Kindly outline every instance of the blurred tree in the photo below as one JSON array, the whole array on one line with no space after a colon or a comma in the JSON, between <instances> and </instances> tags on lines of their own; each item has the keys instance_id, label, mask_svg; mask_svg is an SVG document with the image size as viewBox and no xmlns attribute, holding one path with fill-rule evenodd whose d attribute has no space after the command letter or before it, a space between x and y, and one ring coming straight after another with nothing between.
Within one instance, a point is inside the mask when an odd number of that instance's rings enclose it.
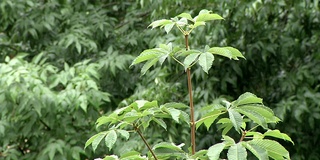
<instances>
[{"instance_id":1,"label":"blurred tree","mask_svg":"<svg viewBox=\"0 0 320 160\"><path fill-rule=\"evenodd\" d=\"M320 151L315 146L319 141L320 131L316 124L320 121L320 64L319 0L285 1L254 0L246 1L227 0L223 1L211 0L199 1L177 0L136 0L126 1L106 0L96 1L86 0L82 1L60 0L39 1L35 0L1 0L0 5L0 111L0 158L9 159L85 159L107 154L105 150L97 150L93 157L93 152L83 150L84 143L92 134L95 120L101 115L121 105L127 104L138 98L150 99L159 98L159 102L178 101L185 102L187 94L183 94L182 86L187 82L183 73L177 72L177 66L173 65L150 72L142 78L136 68L129 70L128 66L135 55L139 54L143 49L155 47L159 43L181 43L176 30L164 36L160 36L152 30L145 30L152 20L176 15L183 12L197 13L204 8L222 15L226 20L210 24L196 32L204 34L190 35L194 43L189 46L203 48L198 44L212 44L212 46L234 46L244 53L247 60L236 63L221 59L217 59L208 75L195 70L193 75L196 107L201 107L207 102L211 103L219 95L232 99L247 91L252 92L263 98L268 106L272 107L283 122L279 124L280 130L290 135L295 142L295 146L287 146L294 159L318 159ZM173 123L166 134L158 133L159 128L149 131L153 142L168 138L179 141L186 139L185 128L176 128ZM200 134L198 149L205 148L219 140L214 138L212 133L214 129L210 129L208 135ZM131 146L140 149L139 144L133 140ZM119 149L112 152L120 152L124 146L118 145Z\"/></svg>"}]
</instances>

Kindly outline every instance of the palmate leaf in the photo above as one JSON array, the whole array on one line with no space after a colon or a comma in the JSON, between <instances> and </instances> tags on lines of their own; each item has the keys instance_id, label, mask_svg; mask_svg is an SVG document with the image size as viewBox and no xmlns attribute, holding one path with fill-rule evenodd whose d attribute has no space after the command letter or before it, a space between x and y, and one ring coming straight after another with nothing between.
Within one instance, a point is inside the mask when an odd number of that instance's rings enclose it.
<instances>
[{"instance_id":1,"label":"palmate leaf","mask_svg":"<svg viewBox=\"0 0 320 160\"><path fill-rule=\"evenodd\" d=\"M248 142L247 143L251 145L255 145L266 150L268 154L268 156L278 160L278 159L282 159L287 158L285 159L290 159L289 153L282 145L275 141L266 139L254 139Z\"/></svg>"},{"instance_id":2,"label":"palmate leaf","mask_svg":"<svg viewBox=\"0 0 320 160\"><path fill-rule=\"evenodd\" d=\"M247 153L245 147L240 143L239 143L232 145L228 150L228 151L227 155L228 159L233 160L243 160L247 159Z\"/></svg>"}]
</instances>

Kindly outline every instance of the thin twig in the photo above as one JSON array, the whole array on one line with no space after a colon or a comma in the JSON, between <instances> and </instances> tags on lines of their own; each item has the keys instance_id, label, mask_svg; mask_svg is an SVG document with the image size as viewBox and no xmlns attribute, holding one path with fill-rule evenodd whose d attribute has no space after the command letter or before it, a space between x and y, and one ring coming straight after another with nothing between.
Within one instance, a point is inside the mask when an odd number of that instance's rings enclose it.
<instances>
[{"instance_id":1,"label":"thin twig","mask_svg":"<svg viewBox=\"0 0 320 160\"><path fill-rule=\"evenodd\" d=\"M136 131L144 142L147 147L153 156L155 160L158 160L154 152L148 143L145 138L142 134L139 128L135 126L135 129Z\"/></svg>"}]
</instances>

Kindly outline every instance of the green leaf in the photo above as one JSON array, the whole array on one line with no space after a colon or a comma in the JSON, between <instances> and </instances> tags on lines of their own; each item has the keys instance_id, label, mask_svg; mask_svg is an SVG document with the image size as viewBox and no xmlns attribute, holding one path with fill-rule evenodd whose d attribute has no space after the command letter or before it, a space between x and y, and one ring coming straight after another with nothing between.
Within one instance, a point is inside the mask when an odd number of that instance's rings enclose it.
<instances>
[{"instance_id":1,"label":"green leaf","mask_svg":"<svg viewBox=\"0 0 320 160\"><path fill-rule=\"evenodd\" d=\"M224 148L225 147L225 143L218 143L214 145L209 148L207 154L209 159L212 160L218 160L220 155L220 154Z\"/></svg>"},{"instance_id":2,"label":"green leaf","mask_svg":"<svg viewBox=\"0 0 320 160\"><path fill-rule=\"evenodd\" d=\"M287 134L283 133L282 133L278 130L269 130L263 134L265 135L263 136L269 136L273 137L278 138L289 141L293 144L295 143L292 141L292 140Z\"/></svg>"},{"instance_id":3,"label":"green leaf","mask_svg":"<svg viewBox=\"0 0 320 160\"><path fill-rule=\"evenodd\" d=\"M155 145L154 145L152 149L155 150L162 148L165 148L173 151L184 152L181 148L181 146L184 144L180 145L176 145L172 143L164 142L160 142L162 143L159 143Z\"/></svg>"},{"instance_id":4,"label":"green leaf","mask_svg":"<svg viewBox=\"0 0 320 160\"><path fill-rule=\"evenodd\" d=\"M128 140L130 135L128 131L124 130L123 130L117 129L119 130L115 130L119 133L120 133L120 135L126 139L127 140Z\"/></svg>"},{"instance_id":5,"label":"green leaf","mask_svg":"<svg viewBox=\"0 0 320 160\"><path fill-rule=\"evenodd\" d=\"M171 22L173 23L166 24L164 27L165 30L167 34L170 32L175 24L176 23Z\"/></svg>"},{"instance_id":6,"label":"green leaf","mask_svg":"<svg viewBox=\"0 0 320 160\"><path fill-rule=\"evenodd\" d=\"M246 142L242 142L242 145L252 153L260 160L269 160L268 155L266 150L256 145L252 145Z\"/></svg>"},{"instance_id":7,"label":"green leaf","mask_svg":"<svg viewBox=\"0 0 320 160\"><path fill-rule=\"evenodd\" d=\"M216 14L209 13L212 11L204 10L202 10L200 11L198 16L194 18L194 21L198 22L199 21L206 21L215 20L219 20L223 19L220 15Z\"/></svg>"},{"instance_id":8,"label":"green leaf","mask_svg":"<svg viewBox=\"0 0 320 160\"><path fill-rule=\"evenodd\" d=\"M184 103L170 102L171 103L167 103L162 106L164 106L168 108L184 109L189 108L190 107L184 104Z\"/></svg>"},{"instance_id":9,"label":"green leaf","mask_svg":"<svg viewBox=\"0 0 320 160\"><path fill-rule=\"evenodd\" d=\"M203 70L208 74L208 70L210 69L212 65L214 60L214 56L210 53L208 52L204 52L206 53L201 53L199 57L199 63Z\"/></svg>"},{"instance_id":10,"label":"green leaf","mask_svg":"<svg viewBox=\"0 0 320 160\"><path fill-rule=\"evenodd\" d=\"M228 111L229 115L229 117L235 129L239 134L240 132L241 125L243 121L243 120L240 114L240 113L233 109L229 109Z\"/></svg>"},{"instance_id":11,"label":"green leaf","mask_svg":"<svg viewBox=\"0 0 320 160\"><path fill-rule=\"evenodd\" d=\"M241 106L237 108L247 110L253 111L260 114L261 115L265 118L268 119L273 119L274 116L275 118L274 112L269 108L262 105L243 105L245 106Z\"/></svg>"},{"instance_id":12,"label":"green leaf","mask_svg":"<svg viewBox=\"0 0 320 160\"><path fill-rule=\"evenodd\" d=\"M118 156L114 155L109 155L111 156L107 156L102 160L119 160Z\"/></svg>"},{"instance_id":13,"label":"green leaf","mask_svg":"<svg viewBox=\"0 0 320 160\"><path fill-rule=\"evenodd\" d=\"M150 60L146 63L144 65L141 70L141 74L144 75L155 63L156 65L156 63L159 59L160 58L157 58Z\"/></svg>"},{"instance_id":14,"label":"green leaf","mask_svg":"<svg viewBox=\"0 0 320 160\"><path fill-rule=\"evenodd\" d=\"M191 21L193 21L193 20L192 16L188 13L182 13L177 16L178 17L185 18Z\"/></svg>"},{"instance_id":15,"label":"green leaf","mask_svg":"<svg viewBox=\"0 0 320 160\"><path fill-rule=\"evenodd\" d=\"M230 51L231 51L231 52L233 59L236 59L236 61L238 57L241 58L247 59L241 54L241 53L238 49L231 47L224 47L227 49Z\"/></svg>"},{"instance_id":16,"label":"green leaf","mask_svg":"<svg viewBox=\"0 0 320 160\"><path fill-rule=\"evenodd\" d=\"M130 66L146 61L152 59L159 57L159 55L164 54L164 52L158 49L147 49L149 50L144 50L139 56L135 58Z\"/></svg>"},{"instance_id":17,"label":"green leaf","mask_svg":"<svg viewBox=\"0 0 320 160\"><path fill-rule=\"evenodd\" d=\"M264 149L268 152L268 156L270 156L279 159L283 159L283 157L290 159L289 153L282 145L277 142L272 140L262 139L256 139L249 141L248 144L255 145L256 145Z\"/></svg>"},{"instance_id":18,"label":"green leaf","mask_svg":"<svg viewBox=\"0 0 320 160\"><path fill-rule=\"evenodd\" d=\"M245 115L252 120L253 120L253 122L258 124L266 129L268 128L265 118L259 113L258 113L253 110L244 109L241 107L237 108L235 110Z\"/></svg>"},{"instance_id":19,"label":"green leaf","mask_svg":"<svg viewBox=\"0 0 320 160\"><path fill-rule=\"evenodd\" d=\"M205 25L205 22L201 21L200 22L196 22L192 25L188 26L191 28L196 28L196 27Z\"/></svg>"},{"instance_id":20,"label":"green leaf","mask_svg":"<svg viewBox=\"0 0 320 160\"><path fill-rule=\"evenodd\" d=\"M158 124L166 130L167 130L167 126L165 122L161 119L158 119L154 117L152 117L152 120Z\"/></svg>"},{"instance_id":21,"label":"green leaf","mask_svg":"<svg viewBox=\"0 0 320 160\"><path fill-rule=\"evenodd\" d=\"M233 58L232 52L227 49L226 49L222 47L213 47L211 48L207 51L213 54L220 55L228 58L231 59Z\"/></svg>"},{"instance_id":22,"label":"green leaf","mask_svg":"<svg viewBox=\"0 0 320 160\"><path fill-rule=\"evenodd\" d=\"M93 151L95 151L97 147L103 138L105 137L106 133L98 133L96 137L93 139L92 144ZM89 141L91 138L88 140Z\"/></svg>"},{"instance_id":23,"label":"green leaf","mask_svg":"<svg viewBox=\"0 0 320 160\"><path fill-rule=\"evenodd\" d=\"M196 61L200 54L201 53L193 53L189 55L185 58L183 63L185 68L186 69L190 67L190 65Z\"/></svg>"},{"instance_id":24,"label":"green leaf","mask_svg":"<svg viewBox=\"0 0 320 160\"><path fill-rule=\"evenodd\" d=\"M117 135L115 130L110 130L108 134L107 134L105 138L105 142L106 146L109 148L109 152L111 150L117 139Z\"/></svg>"},{"instance_id":25,"label":"green leaf","mask_svg":"<svg viewBox=\"0 0 320 160\"><path fill-rule=\"evenodd\" d=\"M257 96L251 93L247 92L243 94L239 96L239 97L236 101L232 102L234 106L238 106L248 104L254 104L259 103L257 104L262 104L262 99L257 97Z\"/></svg>"},{"instance_id":26,"label":"green leaf","mask_svg":"<svg viewBox=\"0 0 320 160\"><path fill-rule=\"evenodd\" d=\"M179 123L180 110L178 110L174 108L168 108L168 110L173 119L178 123Z\"/></svg>"},{"instance_id":27,"label":"green leaf","mask_svg":"<svg viewBox=\"0 0 320 160\"><path fill-rule=\"evenodd\" d=\"M235 145L236 144L233 138L230 137L226 135L221 136L223 137L224 142L227 147L230 146Z\"/></svg>"},{"instance_id":28,"label":"green leaf","mask_svg":"<svg viewBox=\"0 0 320 160\"><path fill-rule=\"evenodd\" d=\"M233 160L243 160L247 159L247 154L246 150L242 145L241 143L237 143L237 144L231 146L228 151L227 155L228 159Z\"/></svg>"},{"instance_id":29,"label":"green leaf","mask_svg":"<svg viewBox=\"0 0 320 160\"><path fill-rule=\"evenodd\" d=\"M204 123L207 128L208 131L210 127L217 117L223 113L219 110L214 110L204 115L204 117L203 117L197 121L196 122L196 129L198 129L200 125Z\"/></svg>"},{"instance_id":30,"label":"green leaf","mask_svg":"<svg viewBox=\"0 0 320 160\"><path fill-rule=\"evenodd\" d=\"M159 20L158 20L151 23L148 27L150 27L151 25L152 29L160 26L161 27L166 26L164 25L172 23L172 20L163 19Z\"/></svg>"}]
</instances>

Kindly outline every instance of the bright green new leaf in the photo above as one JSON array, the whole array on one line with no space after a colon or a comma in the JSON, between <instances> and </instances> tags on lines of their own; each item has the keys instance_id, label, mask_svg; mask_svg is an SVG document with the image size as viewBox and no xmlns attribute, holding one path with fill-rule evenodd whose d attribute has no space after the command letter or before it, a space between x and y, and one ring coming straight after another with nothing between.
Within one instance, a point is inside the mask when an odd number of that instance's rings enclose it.
<instances>
[{"instance_id":1,"label":"bright green new leaf","mask_svg":"<svg viewBox=\"0 0 320 160\"><path fill-rule=\"evenodd\" d=\"M228 58L231 59L233 58L232 52L225 48L221 47L213 47L211 48L207 51L213 54L220 55Z\"/></svg>"},{"instance_id":2,"label":"bright green new leaf","mask_svg":"<svg viewBox=\"0 0 320 160\"><path fill-rule=\"evenodd\" d=\"M92 142L101 134L99 133L95 135L88 139L85 144L85 148L91 144L92 144Z\"/></svg>"},{"instance_id":3,"label":"bright green new leaf","mask_svg":"<svg viewBox=\"0 0 320 160\"><path fill-rule=\"evenodd\" d=\"M172 20L162 19L163 20L158 20L151 23L148 27L150 27L151 25L152 29L160 26L161 27L166 26L164 25L172 23Z\"/></svg>"},{"instance_id":4,"label":"bright green new leaf","mask_svg":"<svg viewBox=\"0 0 320 160\"><path fill-rule=\"evenodd\" d=\"M189 26L192 28L196 28L196 27L205 25L205 22L201 21L200 22L196 22L192 25Z\"/></svg>"},{"instance_id":5,"label":"bright green new leaf","mask_svg":"<svg viewBox=\"0 0 320 160\"><path fill-rule=\"evenodd\" d=\"M260 160L269 160L267 151L264 149L256 145L253 145L246 142L242 142L242 145Z\"/></svg>"},{"instance_id":6,"label":"bright green new leaf","mask_svg":"<svg viewBox=\"0 0 320 160\"><path fill-rule=\"evenodd\" d=\"M248 104L256 104L254 103L262 104L262 99L257 97L257 96L249 92L247 92L243 94L239 96L239 97L236 101L232 102L234 106L238 106Z\"/></svg>"},{"instance_id":7,"label":"bright green new leaf","mask_svg":"<svg viewBox=\"0 0 320 160\"><path fill-rule=\"evenodd\" d=\"M274 157L284 157L288 159L290 159L289 153L282 145L275 141L266 139L256 139L249 141L248 144L255 145L256 145L264 149L268 152L268 156ZM282 159L284 158L280 158Z\"/></svg>"},{"instance_id":8,"label":"bright green new leaf","mask_svg":"<svg viewBox=\"0 0 320 160\"><path fill-rule=\"evenodd\" d=\"M105 142L106 146L109 148L109 152L111 150L117 139L117 135L115 130L110 130L106 136L105 138Z\"/></svg>"},{"instance_id":9,"label":"bright green new leaf","mask_svg":"<svg viewBox=\"0 0 320 160\"><path fill-rule=\"evenodd\" d=\"M130 135L128 131L119 129L115 131L119 132L117 133L120 133L121 137L122 136L127 140L128 140Z\"/></svg>"},{"instance_id":10,"label":"bright green new leaf","mask_svg":"<svg viewBox=\"0 0 320 160\"><path fill-rule=\"evenodd\" d=\"M218 160L220 155L220 154L224 148L225 147L225 143L218 143L214 145L209 148L207 153L209 160Z\"/></svg>"},{"instance_id":11,"label":"bright green new leaf","mask_svg":"<svg viewBox=\"0 0 320 160\"><path fill-rule=\"evenodd\" d=\"M164 28L167 34L168 33L169 33L175 24L176 23L171 22L173 23L166 24L164 27Z\"/></svg>"},{"instance_id":12,"label":"bright green new leaf","mask_svg":"<svg viewBox=\"0 0 320 160\"><path fill-rule=\"evenodd\" d=\"M231 146L228 151L227 156L229 160L243 160L247 159L247 154L246 150L242 145L241 143L237 143L237 144Z\"/></svg>"},{"instance_id":13,"label":"bright green new leaf","mask_svg":"<svg viewBox=\"0 0 320 160\"><path fill-rule=\"evenodd\" d=\"M263 134L265 135L263 136L269 136L273 137L278 138L289 141L293 144L295 143L292 141L292 140L287 134L283 133L282 133L278 130L269 130Z\"/></svg>"},{"instance_id":14,"label":"bright green new leaf","mask_svg":"<svg viewBox=\"0 0 320 160\"><path fill-rule=\"evenodd\" d=\"M235 129L239 134L240 132L241 125L243 121L242 115L241 117L240 113L233 109L229 109L228 111L229 115L229 117Z\"/></svg>"},{"instance_id":15,"label":"bright green new leaf","mask_svg":"<svg viewBox=\"0 0 320 160\"><path fill-rule=\"evenodd\" d=\"M185 18L191 21L193 21L192 16L188 13L182 13L177 16L178 17Z\"/></svg>"},{"instance_id":16,"label":"bright green new leaf","mask_svg":"<svg viewBox=\"0 0 320 160\"><path fill-rule=\"evenodd\" d=\"M225 47L227 50L228 48L229 52L230 50L234 60L235 58L237 61L237 58L244 58L245 60L245 58L239 50L235 48L231 47Z\"/></svg>"},{"instance_id":17,"label":"bright green new leaf","mask_svg":"<svg viewBox=\"0 0 320 160\"><path fill-rule=\"evenodd\" d=\"M92 144L93 151L95 151L97 147L101 141L106 135L106 132L100 132L102 133L98 133L96 137L93 139ZM89 141L91 138L88 140Z\"/></svg>"},{"instance_id":18,"label":"bright green new leaf","mask_svg":"<svg viewBox=\"0 0 320 160\"><path fill-rule=\"evenodd\" d=\"M191 64L193 64L198 58L200 54L201 53L193 53L189 55L184 59L183 65L184 64L185 69L189 68Z\"/></svg>"},{"instance_id":19,"label":"bright green new leaf","mask_svg":"<svg viewBox=\"0 0 320 160\"><path fill-rule=\"evenodd\" d=\"M123 118L123 121L129 122L129 123L133 122L138 119L142 117L142 114L141 113L136 111L137 110L132 110L132 111L125 114Z\"/></svg>"},{"instance_id":20,"label":"bright green new leaf","mask_svg":"<svg viewBox=\"0 0 320 160\"><path fill-rule=\"evenodd\" d=\"M210 69L212 65L214 60L214 56L210 53L208 52L204 52L206 53L201 53L199 57L199 62L198 62L204 71L208 74L208 70Z\"/></svg>"},{"instance_id":21,"label":"bright green new leaf","mask_svg":"<svg viewBox=\"0 0 320 160\"><path fill-rule=\"evenodd\" d=\"M194 21L198 22L201 21L206 21L215 20L219 20L223 19L220 15L216 14L212 14L211 11L206 10L202 10L200 11L198 16L194 18Z\"/></svg>"}]
</instances>

